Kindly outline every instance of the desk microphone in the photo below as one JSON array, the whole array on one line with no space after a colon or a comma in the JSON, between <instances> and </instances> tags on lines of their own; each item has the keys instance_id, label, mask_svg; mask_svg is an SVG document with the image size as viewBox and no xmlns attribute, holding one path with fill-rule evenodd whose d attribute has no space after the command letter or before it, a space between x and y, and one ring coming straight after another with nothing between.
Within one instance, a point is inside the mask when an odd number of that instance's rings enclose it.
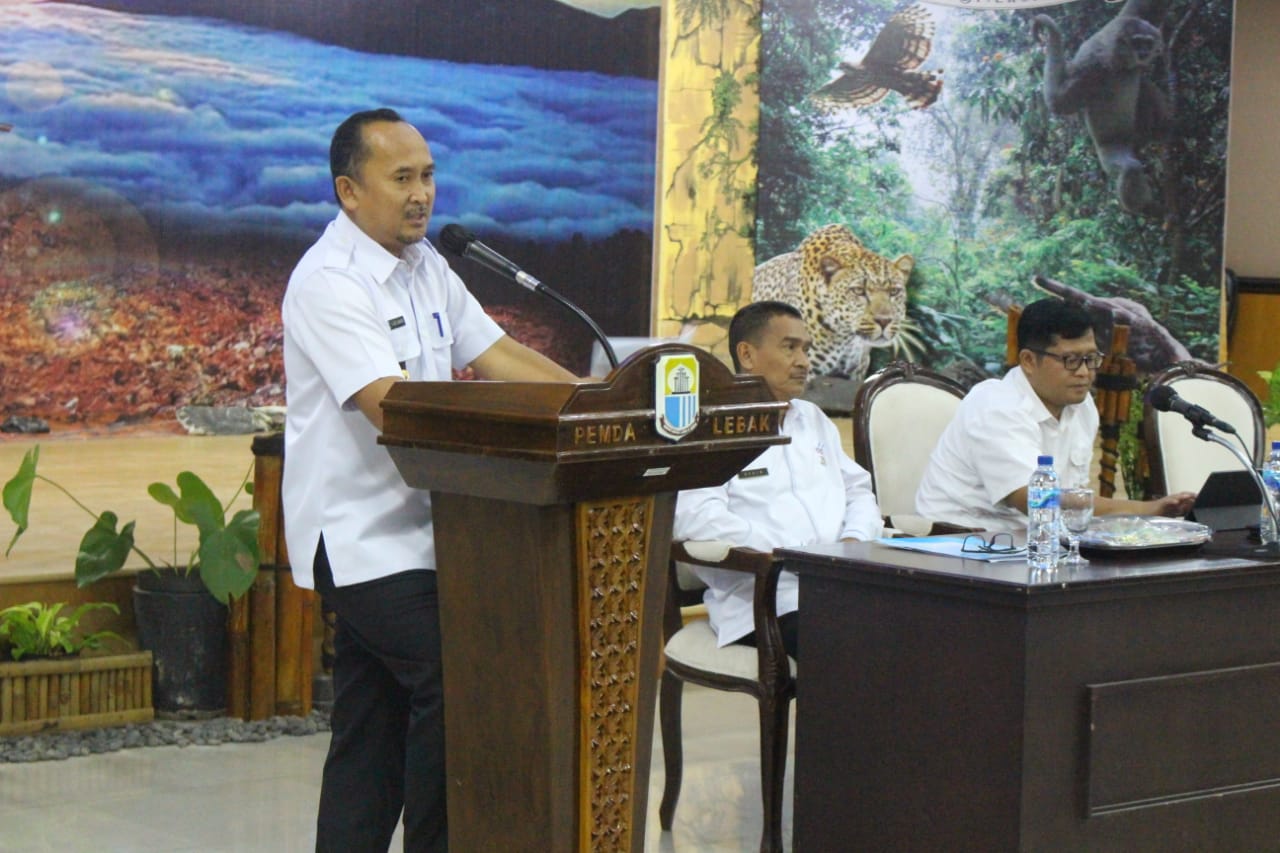
<instances>
[{"instance_id":1,"label":"desk microphone","mask_svg":"<svg viewBox=\"0 0 1280 853\"><path fill-rule=\"evenodd\" d=\"M1156 410L1180 414L1196 427L1211 427L1227 433L1236 434L1236 429L1229 424L1217 418L1204 408L1194 405L1182 398L1169 385L1157 385L1147 394L1147 400Z\"/></svg>"},{"instance_id":2,"label":"desk microphone","mask_svg":"<svg viewBox=\"0 0 1280 853\"><path fill-rule=\"evenodd\" d=\"M519 266L483 243L469 230L459 224L448 224L440 231L441 244L453 254L476 261L487 268L516 282L529 290L537 292L545 289L540 281L522 270Z\"/></svg>"}]
</instances>

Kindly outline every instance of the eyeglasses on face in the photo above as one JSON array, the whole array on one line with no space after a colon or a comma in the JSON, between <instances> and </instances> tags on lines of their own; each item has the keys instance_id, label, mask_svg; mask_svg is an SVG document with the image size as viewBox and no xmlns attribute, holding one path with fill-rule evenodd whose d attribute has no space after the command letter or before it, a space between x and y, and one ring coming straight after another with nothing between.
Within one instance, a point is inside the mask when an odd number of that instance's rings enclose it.
<instances>
[{"instance_id":1,"label":"eyeglasses on face","mask_svg":"<svg viewBox=\"0 0 1280 853\"><path fill-rule=\"evenodd\" d=\"M1073 353L1069 354L1061 354L1041 349L1035 349L1027 348L1032 352L1058 360L1067 372L1076 372L1084 364L1090 371L1099 369L1105 359L1105 355L1098 352L1090 353L1082 355Z\"/></svg>"},{"instance_id":2,"label":"eyeglasses on face","mask_svg":"<svg viewBox=\"0 0 1280 853\"><path fill-rule=\"evenodd\" d=\"M1016 546L1011 533L993 533L989 540L979 534L968 534L962 542L961 551L975 553L1011 553L1021 551L1020 547Z\"/></svg>"}]
</instances>

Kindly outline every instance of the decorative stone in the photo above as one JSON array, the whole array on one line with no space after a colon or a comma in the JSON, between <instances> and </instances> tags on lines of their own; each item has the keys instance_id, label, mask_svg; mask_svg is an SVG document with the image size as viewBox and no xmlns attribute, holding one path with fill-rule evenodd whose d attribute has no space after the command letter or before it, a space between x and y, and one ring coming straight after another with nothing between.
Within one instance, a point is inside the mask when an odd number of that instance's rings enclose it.
<instances>
[{"instance_id":1,"label":"decorative stone","mask_svg":"<svg viewBox=\"0 0 1280 853\"><path fill-rule=\"evenodd\" d=\"M10 416L0 424L0 432L32 434L37 433L48 433L50 429L48 422L42 418L31 416Z\"/></svg>"},{"instance_id":2,"label":"decorative stone","mask_svg":"<svg viewBox=\"0 0 1280 853\"><path fill-rule=\"evenodd\" d=\"M272 431L283 428L284 407L274 406L252 408L243 406L179 406L176 411L177 419L189 433L197 435L237 435Z\"/></svg>"},{"instance_id":3,"label":"decorative stone","mask_svg":"<svg viewBox=\"0 0 1280 853\"><path fill-rule=\"evenodd\" d=\"M111 752L128 748L160 746L220 745L226 743L260 742L283 736L305 736L329 730L329 714L314 709L309 716L303 717L276 716L264 720L248 721L225 717L194 721L156 721L130 724L126 726L79 731L62 731L14 737L0 737L0 764L63 759L74 756Z\"/></svg>"}]
</instances>

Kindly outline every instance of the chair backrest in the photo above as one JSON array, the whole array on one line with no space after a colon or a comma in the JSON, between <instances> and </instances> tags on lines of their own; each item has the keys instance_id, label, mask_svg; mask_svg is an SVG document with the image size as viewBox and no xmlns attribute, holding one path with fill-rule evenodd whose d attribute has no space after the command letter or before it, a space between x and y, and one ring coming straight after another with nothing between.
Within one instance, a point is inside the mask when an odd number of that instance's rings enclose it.
<instances>
[{"instance_id":1,"label":"chair backrest","mask_svg":"<svg viewBox=\"0 0 1280 853\"><path fill-rule=\"evenodd\" d=\"M910 533L927 532L909 529L914 525L907 518L915 518L915 494L931 454L941 434L950 422L965 392L957 382L939 373L905 362L893 362L864 381L855 398L853 413L853 439L855 460L870 473L881 512L890 519L891 525Z\"/></svg>"},{"instance_id":2,"label":"chair backrest","mask_svg":"<svg viewBox=\"0 0 1280 853\"><path fill-rule=\"evenodd\" d=\"M1192 435L1192 425L1181 415L1174 412L1159 412L1148 403L1144 405L1143 436L1151 471L1151 486L1155 494L1199 490L1210 473L1221 470L1238 470L1241 464L1230 452L1214 443L1204 441ZM1149 386L1168 385L1182 398L1211 412L1218 418L1234 426L1256 468L1263 462L1265 433L1261 403L1242 380L1197 362L1180 362L1153 377Z\"/></svg>"}]
</instances>

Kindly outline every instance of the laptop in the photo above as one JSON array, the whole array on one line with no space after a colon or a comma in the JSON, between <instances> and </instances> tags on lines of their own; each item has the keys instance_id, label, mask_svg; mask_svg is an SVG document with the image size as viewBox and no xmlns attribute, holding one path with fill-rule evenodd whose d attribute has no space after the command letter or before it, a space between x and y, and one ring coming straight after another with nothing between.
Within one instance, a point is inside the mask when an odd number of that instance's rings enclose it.
<instances>
[{"instance_id":1,"label":"laptop","mask_svg":"<svg viewBox=\"0 0 1280 853\"><path fill-rule=\"evenodd\" d=\"M1197 494L1194 505L1187 518L1209 526L1213 531L1255 528L1259 525L1262 496L1252 473L1245 470L1211 472Z\"/></svg>"}]
</instances>

